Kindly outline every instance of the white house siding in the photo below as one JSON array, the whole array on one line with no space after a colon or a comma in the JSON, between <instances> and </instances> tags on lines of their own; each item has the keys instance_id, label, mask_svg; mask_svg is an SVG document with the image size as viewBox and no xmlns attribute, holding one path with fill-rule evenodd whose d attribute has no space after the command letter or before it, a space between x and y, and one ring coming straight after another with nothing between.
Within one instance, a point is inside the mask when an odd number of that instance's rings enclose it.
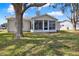
<instances>
[{"instance_id":1,"label":"white house siding","mask_svg":"<svg viewBox=\"0 0 79 59\"><path fill-rule=\"evenodd\" d=\"M13 20L8 20L8 31L11 32L16 32L15 21Z\"/></svg>"},{"instance_id":2,"label":"white house siding","mask_svg":"<svg viewBox=\"0 0 79 59\"><path fill-rule=\"evenodd\" d=\"M61 22L60 25L60 30L73 30L73 26L71 22L69 21L63 21L65 22Z\"/></svg>"},{"instance_id":3,"label":"white house siding","mask_svg":"<svg viewBox=\"0 0 79 59\"><path fill-rule=\"evenodd\" d=\"M77 22L76 26L76 30L79 30L79 22Z\"/></svg>"},{"instance_id":4,"label":"white house siding","mask_svg":"<svg viewBox=\"0 0 79 59\"><path fill-rule=\"evenodd\" d=\"M12 32L15 33L16 31L16 25L15 21L17 21L15 19L12 19L8 20L8 32ZM23 20L23 31L25 32L26 31L30 31L30 21L26 20Z\"/></svg>"},{"instance_id":5,"label":"white house siding","mask_svg":"<svg viewBox=\"0 0 79 59\"><path fill-rule=\"evenodd\" d=\"M57 20L56 22L56 30L59 31L60 29L60 24Z\"/></svg>"},{"instance_id":6,"label":"white house siding","mask_svg":"<svg viewBox=\"0 0 79 59\"><path fill-rule=\"evenodd\" d=\"M73 30L73 24L69 21L63 21L65 22L60 22L60 30ZM79 22L77 22L76 25L76 30L79 30ZM63 27L63 25L64 25L64 26ZM70 29L67 29L68 28Z\"/></svg>"},{"instance_id":7,"label":"white house siding","mask_svg":"<svg viewBox=\"0 0 79 59\"><path fill-rule=\"evenodd\" d=\"M23 20L23 31L25 32L26 31L30 31L30 24L31 26L30 21L24 20Z\"/></svg>"}]
</instances>

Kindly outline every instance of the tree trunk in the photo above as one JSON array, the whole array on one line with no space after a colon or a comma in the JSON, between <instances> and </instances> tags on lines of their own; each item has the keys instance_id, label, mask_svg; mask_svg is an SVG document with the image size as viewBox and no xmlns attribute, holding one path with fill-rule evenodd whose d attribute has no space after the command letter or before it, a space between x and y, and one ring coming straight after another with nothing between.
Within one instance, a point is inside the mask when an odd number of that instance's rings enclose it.
<instances>
[{"instance_id":1,"label":"tree trunk","mask_svg":"<svg viewBox=\"0 0 79 59\"><path fill-rule=\"evenodd\" d=\"M73 26L73 30L76 31L76 23L74 23Z\"/></svg>"},{"instance_id":2,"label":"tree trunk","mask_svg":"<svg viewBox=\"0 0 79 59\"><path fill-rule=\"evenodd\" d=\"M72 22L73 26L73 30L76 31L76 21L74 20L75 18L74 16Z\"/></svg>"},{"instance_id":3,"label":"tree trunk","mask_svg":"<svg viewBox=\"0 0 79 59\"><path fill-rule=\"evenodd\" d=\"M16 35L16 39L20 39L23 35L23 31L22 33L23 27L23 22L22 17L23 19L23 14L20 14L16 13L16 34L15 32Z\"/></svg>"}]
</instances>

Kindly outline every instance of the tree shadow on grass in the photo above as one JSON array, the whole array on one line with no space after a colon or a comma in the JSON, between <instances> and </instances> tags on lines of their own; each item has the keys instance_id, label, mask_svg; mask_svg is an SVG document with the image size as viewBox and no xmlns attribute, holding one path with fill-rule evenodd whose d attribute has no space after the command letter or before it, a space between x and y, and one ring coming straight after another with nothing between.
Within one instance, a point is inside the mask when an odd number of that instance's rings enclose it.
<instances>
[{"instance_id":1,"label":"tree shadow on grass","mask_svg":"<svg viewBox=\"0 0 79 59\"><path fill-rule=\"evenodd\" d=\"M30 39L29 40L26 38L26 39L20 39L20 40L8 40L8 38L7 37L8 35L3 35L0 37L0 39L5 39L2 41L2 43L0 43L0 50L2 50L8 47L8 46L15 45L15 47L13 49L11 49L13 51L9 55L16 55L16 56L22 55L22 56L25 56L25 55L32 55L33 56L34 55L34 56L58 55L58 56L61 56L64 55L64 52L60 51L58 49L63 48L63 47L70 48L68 46L65 45L63 43L58 41L56 38L56 37L54 38L54 37L50 37L50 38L48 38L48 40L43 40L41 39L42 40ZM28 49L24 49L26 47L28 48L27 46L24 46L28 44L35 44ZM20 51L16 53L16 49L18 51L17 49L20 49L21 47L23 47L22 49L24 49L23 51ZM36 53L32 53L36 51L33 51L35 49L38 51ZM51 41L51 43L49 43ZM43 45L43 47L41 47ZM50 53L49 53L50 50ZM5 42L3 43L3 42ZM4 40L5 40L5 41ZM37 47L38 46L38 47Z\"/></svg>"},{"instance_id":2,"label":"tree shadow on grass","mask_svg":"<svg viewBox=\"0 0 79 59\"><path fill-rule=\"evenodd\" d=\"M58 56L63 56L64 55L64 52L60 51L58 49L63 48L63 47L69 48L69 47L63 44L61 42L58 42L57 40L53 41L54 43L48 43L50 40L26 40L27 45L28 43L31 43L31 44L37 44L35 46L27 50L28 50L21 53L22 55L27 55L27 52L29 52L30 55L34 55L34 56L42 56L43 55L44 56L44 55L47 55L48 52L47 51L49 51L52 50L52 52L51 52L52 54L51 55L58 55ZM37 53L32 53L32 49L38 46L41 46L44 45L44 48L41 48L42 50L39 51ZM49 56L50 54L48 54ZM40 49L38 48L38 49ZM47 53L46 52L47 52Z\"/></svg>"}]
</instances>

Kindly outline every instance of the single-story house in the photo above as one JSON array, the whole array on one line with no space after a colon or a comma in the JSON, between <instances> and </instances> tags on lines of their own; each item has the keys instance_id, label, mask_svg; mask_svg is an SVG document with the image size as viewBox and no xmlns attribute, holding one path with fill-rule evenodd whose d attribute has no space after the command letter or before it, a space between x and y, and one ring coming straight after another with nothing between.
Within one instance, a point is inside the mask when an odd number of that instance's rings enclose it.
<instances>
[{"instance_id":1,"label":"single-story house","mask_svg":"<svg viewBox=\"0 0 79 59\"><path fill-rule=\"evenodd\" d=\"M23 20L23 31L25 32L29 31L30 32L57 32L59 30L59 26L58 21L57 19L47 14L43 15L42 15L31 17L24 17ZM7 20L7 26L8 32L16 32L16 21L15 17L8 17Z\"/></svg>"},{"instance_id":2,"label":"single-story house","mask_svg":"<svg viewBox=\"0 0 79 59\"><path fill-rule=\"evenodd\" d=\"M60 30L73 30L73 26L72 22L68 20L66 20L58 22L60 23ZM79 22L77 22L76 26L76 30L79 30Z\"/></svg>"}]
</instances>

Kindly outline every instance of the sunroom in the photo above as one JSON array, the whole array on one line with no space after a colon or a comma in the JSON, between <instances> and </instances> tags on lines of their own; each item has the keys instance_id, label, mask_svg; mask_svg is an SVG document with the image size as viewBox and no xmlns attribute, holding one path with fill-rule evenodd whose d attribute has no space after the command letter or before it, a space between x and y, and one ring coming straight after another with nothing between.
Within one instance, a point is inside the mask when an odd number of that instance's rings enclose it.
<instances>
[{"instance_id":1,"label":"sunroom","mask_svg":"<svg viewBox=\"0 0 79 59\"><path fill-rule=\"evenodd\" d=\"M31 22L31 32L56 32L57 30L57 20L52 18L48 16L49 17L45 16L46 17L42 16L44 17L39 17L35 19L34 18Z\"/></svg>"}]
</instances>

